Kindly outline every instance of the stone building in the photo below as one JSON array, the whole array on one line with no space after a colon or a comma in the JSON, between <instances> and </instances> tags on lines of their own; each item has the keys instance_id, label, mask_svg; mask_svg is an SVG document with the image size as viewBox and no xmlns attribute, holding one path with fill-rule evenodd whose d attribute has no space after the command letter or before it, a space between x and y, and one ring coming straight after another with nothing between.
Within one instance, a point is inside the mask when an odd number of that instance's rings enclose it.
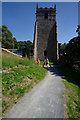
<instances>
[{"instance_id":1,"label":"stone building","mask_svg":"<svg viewBox=\"0 0 80 120\"><path fill-rule=\"evenodd\" d=\"M34 60L37 60L39 58L42 62L45 58L46 56L49 60L49 61L53 62L57 61L59 57L58 54L58 48L57 33L57 29L56 14L56 4L54 8L46 8L46 7L44 8L40 7L42 8L38 8L38 3L36 6L36 20L35 25L34 40Z\"/></svg>"}]
</instances>

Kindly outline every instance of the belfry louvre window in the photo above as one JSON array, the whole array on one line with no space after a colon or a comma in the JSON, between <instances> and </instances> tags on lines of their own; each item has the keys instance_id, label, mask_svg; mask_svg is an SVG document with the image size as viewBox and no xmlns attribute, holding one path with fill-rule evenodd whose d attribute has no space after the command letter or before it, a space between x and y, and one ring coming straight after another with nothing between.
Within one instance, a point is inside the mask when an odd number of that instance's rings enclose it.
<instances>
[{"instance_id":1,"label":"belfry louvre window","mask_svg":"<svg viewBox=\"0 0 80 120\"><path fill-rule=\"evenodd\" d=\"M48 19L48 13L45 13L45 17L44 15L45 19Z\"/></svg>"}]
</instances>

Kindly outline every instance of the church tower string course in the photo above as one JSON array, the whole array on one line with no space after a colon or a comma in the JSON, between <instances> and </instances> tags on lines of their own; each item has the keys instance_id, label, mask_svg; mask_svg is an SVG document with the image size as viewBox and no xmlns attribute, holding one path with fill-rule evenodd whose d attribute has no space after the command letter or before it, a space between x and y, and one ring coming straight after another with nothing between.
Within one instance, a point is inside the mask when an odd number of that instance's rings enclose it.
<instances>
[{"instance_id":1,"label":"church tower string course","mask_svg":"<svg viewBox=\"0 0 80 120\"><path fill-rule=\"evenodd\" d=\"M38 7L38 3L36 6L36 20L35 24L34 39L34 60L37 60L39 58L42 62L45 58L46 57L50 60L48 61L55 62L58 60L58 48L57 33L57 29L56 14L56 4L54 8L50 7L52 8L46 8L48 7L42 8L43 7L39 8Z\"/></svg>"}]
</instances>

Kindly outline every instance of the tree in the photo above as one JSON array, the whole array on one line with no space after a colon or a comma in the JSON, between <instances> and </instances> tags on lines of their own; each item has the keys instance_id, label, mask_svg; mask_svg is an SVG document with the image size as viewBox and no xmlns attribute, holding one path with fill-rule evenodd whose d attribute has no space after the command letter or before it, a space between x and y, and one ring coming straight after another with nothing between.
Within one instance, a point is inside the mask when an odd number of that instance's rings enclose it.
<instances>
[{"instance_id":1,"label":"tree","mask_svg":"<svg viewBox=\"0 0 80 120\"><path fill-rule=\"evenodd\" d=\"M80 35L80 25L78 25L78 27L76 31L77 32L78 32L79 37Z\"/></svg>"},{"instance_id":2,"label":"tree","mask_svg":"<svg viewBox=\"0 0 80 120\"><path fill-rule=\"evenodd\" d=\"M24 41L18 41L19 49L19 50L23 50L25 48Z\"/></svg>"},{"instance_id":3,"label":"tree","mask_svg":"<svg viewBox=\"0 0 80 120\"><path fill-rule=\"evenodd\" d=\"M67 53L65 54L63 54L63 56L65 59L65 64L71 65L75 64L79 64L77 65L80 66L80 37L78 36L79 37L75 37L71 39L67 45L64 50L64 53Z\"/></svg>"},{"instance_id":4,"label":"tree","mask_svg":"<svg viewBox=\"0 0 80 120\"><path fill-rule=\"evenodd\" d=\"M65 43L61 45L60 50L61 54L67 53L66 52L66 50L67 44Z\"/></svg>"},{"instance_id":5,"label":"tree","mask_svg":"<svg viewBox=\"0 0 80 120\"><path fill-rule=\"evenodd\" d=\"M23 56L25 56L27 54L28 57L30 57L30 54L33 50L33 43L29 40L27 41L20 41L18 42L19 46L19 50L22 50L23 52Z\"/></svg>"},{"instance_id":6,"label":"tree","mask_svg":"<svg viewBox=\"0 0 80 120\"><path fill-rule=\"evenodd\" d=\"M68 58L70 62L71 63L75 63L76 61L80 61L79 57L80 55L79 56L80 50L80 42L79 37L74 37L76 38L71 39L68 44L66 51Z\"/></svg>"},{"instance_id":7,"label":"tree","mask_svg":"<svg viewBox=\"0 0 80 120\"><path fill-rule=\"evenodd\" d=\"M29 58L30 56L31 51L33 51L33 43L29 40L26 42L24 41L26 49L27 55Z\"/></svg>"},{"instance_id":8,"label":"tree","mask_svg":"<svg viewBox=\"0 0 80 120\"><path fill-rule=\"evenodd\" d=\"M18 43L15 37L13 38L14 44L14 49L18 49L19 47Z\"/></svg>"},{"instance_id":9,"label":"tree","mask_svg":"<svg viewBox=\"0 0 80 120\"><path fill-rule=\"evenodd\" d=\"M0 43L2 40L2 28L0 26Z\"/></svg>"},{"instance_id":10,"label":"tree","mask_svg":"<svg viewBox=\"0 0 80 120\"><path fill-rule=\"evenodd\" d=\"M7 26L3 25L2 26L2 47L8 49L13 49L14 47L13 35L12 34L9 30Z\"/></svg>"}]
</instances>

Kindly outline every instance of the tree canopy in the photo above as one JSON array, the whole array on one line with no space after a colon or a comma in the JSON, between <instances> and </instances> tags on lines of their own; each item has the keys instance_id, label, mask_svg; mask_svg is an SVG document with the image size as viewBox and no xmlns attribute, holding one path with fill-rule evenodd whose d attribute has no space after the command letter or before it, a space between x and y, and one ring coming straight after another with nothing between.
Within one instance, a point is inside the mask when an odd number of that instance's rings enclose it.
<instances>
[{"instance_id":1,"label":"tree canopy","mask_svg":"<svg viewBox=\"0 0 80 120\"><path fill-rule=\"evenodd\" d=\"M19 46L17 41L15 37L13 38L14 44L14 49L19 49Z\"/></svg>"},{"instance_id":2,"label":"tree canopy","mask_svg":"<svg viewBox=\"0 0 80 120\"><path fill-rule=\"evenodd\" d=\"M65 63L72 65L76 63L80 66L80 37L78 36L79 37L75 37L70 40L68 44L63 44L61 47L61 48L63 51L63 55L65 59Z\"/></svg>"},{"instance_id":3,"label":"tree canopy","mask_svg":"<svg viewBox=\"0 0 80 120\"><path fill-rule=\"evenodd\" d=\"M14 47L13 35L10 30L9 30L7 26L3 25L2 26L2 47L8 49L13 49Z\"/></svg>"},{"instance_id":4,"label":"tree canopy","mask_svg":"<svg viewBox=\"0 0 80 120\"><path fill-rule=\"evenodd\" d=\"M78 25L78 27L76 31L77 32L78 32L79 37L80 35L80 25Z\"/></svg>"},{"instance_id":5,"label":"tree canopy","mask_svg":"<svg viewBox=\"0 0 80 120\"><path fill-rule=\"evenodd\" d=\"M33 51L33 44L30 40L26 41L17 41L15 37L13 37L13 35L10 30L9 30L7 26L3 25L2 26L2 30L0 27L0 41L1 39L1 30L2 32L2 47L8 49L16 49L21 50L27 54L27 56L30 56L31 51Z\"/></svg>"},{"instance_id":6,"label":"tree canopy","mask_svg":"<svg viewBox=\"0 0 80 120\"><path fill-rule=\"evenodd\" d=\"M22 50L23 51L23 55L24 57L26 53L29 58L31 51L33 51L33 43L29 40L27 41L18 41L19 46L19 50Z\"/></svg>"}]
</instances>

